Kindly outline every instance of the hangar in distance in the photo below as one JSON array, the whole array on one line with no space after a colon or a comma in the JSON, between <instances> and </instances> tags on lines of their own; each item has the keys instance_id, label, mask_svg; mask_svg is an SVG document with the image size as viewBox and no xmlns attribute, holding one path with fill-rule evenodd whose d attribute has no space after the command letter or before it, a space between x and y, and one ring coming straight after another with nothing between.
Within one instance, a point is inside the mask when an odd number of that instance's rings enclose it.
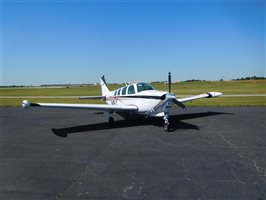
<instances>
[{"instance_id":1,"label":"hangar in distance","mask_svg":"<svg viewBox=\"0 0 266 200\"><path fill-rule=\"evenodd\" d=\"M210 98L217 97L223 94L219 92L208 92L201 94L193 96L182 98L177 99L175 94L171 93L171 74L169 71L168 78L168 92L164 91L159 91L154 88L151 84L144 82L139 82L127 85L127 84L123 87L117 89L113 91L110 91L107 86L104 76L100 78L100 82L102 94L102 96L84 96L79 99L101 99L105 100L107 104L74 104L52 103L33 103L23 99L22 106L23 108L36 107L62 108L69 109L80 109L102 111L104 112L106 122L108 122L111 128L114 124L114 120L113 115L116 112L140 113L145 115L145 117L162 117L164 120L164 131L171 131L171 127L169 121L170 112L174 105L176 105L186 110L185 102L191 101L203 98Z\"/></svg>"}]
</instances>

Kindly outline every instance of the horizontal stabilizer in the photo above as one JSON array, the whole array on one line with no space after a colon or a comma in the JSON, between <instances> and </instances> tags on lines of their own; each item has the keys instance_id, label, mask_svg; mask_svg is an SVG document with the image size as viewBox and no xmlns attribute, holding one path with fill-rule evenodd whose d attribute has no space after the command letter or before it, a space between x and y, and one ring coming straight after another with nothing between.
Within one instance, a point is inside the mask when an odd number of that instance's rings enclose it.
<instances>
[{"instance_id":1,"label":"horizontal stabilizer","mask_svg":"<svg viewBox=\"0 0 266 200\"><path fill-rule=\"evenodd\" d=\"M104 96L83 96L79 97L79 99L103 99L106 97Z\"/></svg>"}]
</instances>

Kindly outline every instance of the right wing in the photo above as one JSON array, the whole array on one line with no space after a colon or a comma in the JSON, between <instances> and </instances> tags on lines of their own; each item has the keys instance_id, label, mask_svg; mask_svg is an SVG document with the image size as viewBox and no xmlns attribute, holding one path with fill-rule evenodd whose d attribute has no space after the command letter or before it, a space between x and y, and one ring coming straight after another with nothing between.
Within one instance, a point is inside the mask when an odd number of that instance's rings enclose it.
<instances>
[{"instance_id":1,"label":"right wing","mask_svg":"<svg viewBox=\"0 0 266 200\"><path fill-rule=\"evenodd\" d=\"M134 105L115 105L97 104L70 104L52 103L32 103L26 100L25 99L22 103L22 107L24 108L35 107L43 107L56 108L75 109L84 109L100 111L104 111L115 112L115 111L120 112L124 112L137 111L138 109L138 107Z\"/></svg>"}]
</instances>

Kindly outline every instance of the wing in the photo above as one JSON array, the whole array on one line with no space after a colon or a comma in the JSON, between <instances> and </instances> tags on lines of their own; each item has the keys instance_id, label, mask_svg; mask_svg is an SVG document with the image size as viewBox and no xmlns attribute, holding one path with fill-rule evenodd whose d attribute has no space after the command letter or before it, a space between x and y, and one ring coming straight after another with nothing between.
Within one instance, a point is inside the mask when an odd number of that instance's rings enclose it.
<instances>
[{"instance_id":1,"label":"wing","mask_svg":"<svg viewBox=\"0 0 266 200\"><path fill-rule=\"evenodd\" d=\"M208 93L204 93L199 95L187 97L178 99L176 100L183 103L184 102L191 101L203 98L210 98L217 97L222 95L222 93L218 92L206 92Z\"/></svg>"},{"instance_id":2,"label":"wing","mask_svg":"<svg viewBox=\"0 0 266 200\"><path fill-rule=\"evenodd\" d=\"M75 109L84 109L91 110L106 111L113 112L117 111L120 112L124 112L129 111L127 112L133 111L137 111L138 109L138 107L134 105L125 105L121 106L117 105L96 104L69 104L51 103L32 103L26 100L25 99L22 103L22 107L24 108L35 107L43 107L56 108Z\"/></svg>"}]
</instances>

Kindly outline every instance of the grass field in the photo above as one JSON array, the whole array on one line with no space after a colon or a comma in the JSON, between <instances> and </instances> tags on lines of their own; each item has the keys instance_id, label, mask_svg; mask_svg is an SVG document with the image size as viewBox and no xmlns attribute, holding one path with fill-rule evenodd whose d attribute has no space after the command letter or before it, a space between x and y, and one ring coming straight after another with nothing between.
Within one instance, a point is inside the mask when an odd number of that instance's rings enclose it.
<instances>
[{"instance_id":1,"label":"grass field","mask_svg":"<svg viewBox=\"0 0 266 200\"><path fill-rule=\"evenodd\" d=\"M186 82L174 83L172 86L172 92L178 95L191 95L198 94L210 91L217 91L221 92L225 94L266 94L266 80L251 80L247 81L228 81L206 82ZM24 98L19 98L22 96L36 96L34 97L43 96L80 96L101 95L100 86L96 85L97 86L92 86L82 87L60 88L11 88L1 89L1 96L8 96L14 98L1 98L0 106L21 106L21 103ZM266 106L266 97L225 97L210 99L202 99L192 102L185 103L189 106ZM36 98L32 99L28 98L29 101L36 102L43 102L66 103L104 103L103 101L95 100L80 100L76 98ZM167 91L168 89L168 85L163 83L155 83L153 84L158 90ZM110 90L116 89L122 86L118 84L112 84L108 86Z\"/></svg>"}]
</instances>

